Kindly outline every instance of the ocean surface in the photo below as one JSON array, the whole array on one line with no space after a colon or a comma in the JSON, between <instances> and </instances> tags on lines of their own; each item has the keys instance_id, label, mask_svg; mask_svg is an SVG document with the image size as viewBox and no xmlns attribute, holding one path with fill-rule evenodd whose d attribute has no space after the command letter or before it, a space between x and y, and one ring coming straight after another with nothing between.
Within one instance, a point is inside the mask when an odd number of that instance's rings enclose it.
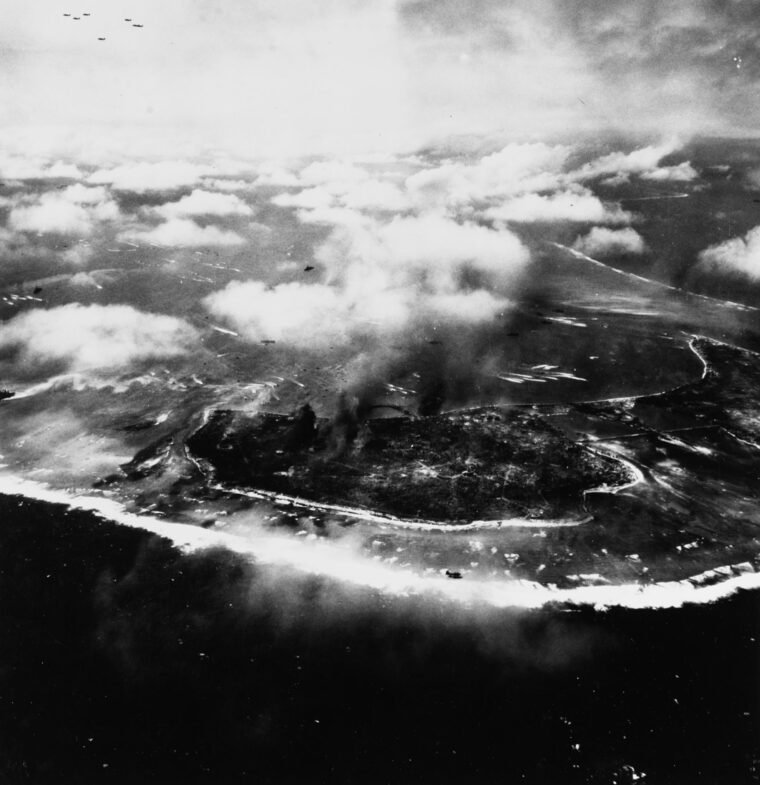
<instances>
[{"instance_id":1,"label":"ocean surface","mask_svg":"<svg viewBox=\"0 0 760 785\"><path fill-rule=\"evenodd\" d=\"M161 536L58 504L7 494L0 498L0 730L0 781L11 784L180 783L589 783L738 784L758 782L760 769L760 592L741 590L718 602L658 610L551 606L537 609L466 607L442 595L391 594L265 563L217 546L183 551Z\"/></svg>"}]
</instances>

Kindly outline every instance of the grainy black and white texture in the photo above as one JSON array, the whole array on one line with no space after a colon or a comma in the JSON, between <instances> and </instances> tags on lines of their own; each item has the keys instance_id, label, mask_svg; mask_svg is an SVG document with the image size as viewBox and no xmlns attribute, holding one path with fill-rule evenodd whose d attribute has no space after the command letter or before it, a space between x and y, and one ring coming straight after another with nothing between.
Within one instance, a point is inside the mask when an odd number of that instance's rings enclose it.
<instances>
[{"instance_id":1,"label":"grainy black and white texture","mask_svg":"<svg viewBox=\"0 0 760 785\"><path fill-rule=\"evenodd\" d=\"M674 2L647 0L328 0L172 0L72 7L59 0L5 0L0 9L0 697L0 782L19 785L250 783L465 783L743 785L760 781L760 147L758 4L750 0Z\"/></svg>"}]
</instances>

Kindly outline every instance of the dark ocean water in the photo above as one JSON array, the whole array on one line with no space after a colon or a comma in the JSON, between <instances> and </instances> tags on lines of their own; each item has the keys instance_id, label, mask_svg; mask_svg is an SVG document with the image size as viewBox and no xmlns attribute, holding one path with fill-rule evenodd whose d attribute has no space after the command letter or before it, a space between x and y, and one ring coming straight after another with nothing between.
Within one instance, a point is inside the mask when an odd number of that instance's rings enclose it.
<instances>
[{"instance_id":1,"label":"dark ocean water","mask_svg":"<svg viewBox=\"0 0 760 785\"><path fill-rule=\"evenodd\" d=\"M662 611L547 609L529 612L453 608L442 601L394 597L262 567L222 549L186 554L154 535L116 525L93 515L19 497L0 497L0 782L9 784L184 783L629 783L738 785L760 781L760 593L746 592L715 604Z\"/></svg>"}]
</instances>

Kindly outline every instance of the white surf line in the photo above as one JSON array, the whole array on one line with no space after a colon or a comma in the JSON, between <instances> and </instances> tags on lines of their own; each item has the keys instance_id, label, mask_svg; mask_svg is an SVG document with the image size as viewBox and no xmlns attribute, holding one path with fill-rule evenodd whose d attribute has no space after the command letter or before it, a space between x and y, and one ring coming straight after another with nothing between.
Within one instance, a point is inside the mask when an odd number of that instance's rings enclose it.
<instances>
[{"instance_id":1,"label":"white surf line","mask_svg":"<svg viewBox=\"0 0 760 785\"><path fill-rule=\"evenodd\" d=\"M723 426L717 426L718 430L722 430L735 440L741 443L745 444L754 448L760 450L760 444L751 441L740 437L727 428Z\"/></svg>"},{"instance_id":2,"label":"white surf line","mask_svg":"<svg viewBox=\"0 0 760 785\"><path fill-rule=\"evenodd\" d=\"M563 589L526 580L467 580L454 581L439 575L424 575L405 567L397 567L372 559L341 544L323 540L306 540L257 532L254 539L189 525L161 520L149 515L128 513L120 503L106 497L77 496L65 491L54 490L41 483L0 473L0 493L65 505L70 509L88 511L114 523L154 533L167 539L184 551L200 551L214 547L224 547L231 551L254 558L260 563L284 567L401 597L413 595L454 602L477 608L486 604L494 608L536 609L549 605L590 606L600 610L615 607L638 609L656 609L675 608L690 604L710 604L730 596L741 590L760 589L760 575L747 563L716 568L685 579L648 584L595 585ZM718 581L705 586L705 581L714 579Z\"/></svg>"},{"instance_id":3,"label":"white surf line","mask_svg":"<svg viewBox=\"0 0 760 785\"><path fill-rule=\"evenodd\" d=\"M695 354L702 364L703 370L700 381L704 381L710 371L710 367L705 357L696 345L696 340L702 339L703 340L713 340L703 337L705 336L692 335L687 344L690 350ZM716 343L720 343L718 340ZM737 348L736 346L731 348Z\"/></svg>"},{"instance_id":4,"label":"white surf line","mask_svg":"<svg viewBox=\"0 0 760 785\"><path fill-rule=\"evenodd\" d=\"M641 399L661 397L679 390L697 382L686 382L671 388L651 393L646 393L602 399L575 401L568 404L545 404L541 403L527 404L514 404L518 406L552 407L562 405L571 407L582 405L613 403L627 403L632 405ZM710 367L706 359L695 345L695 340L703 340L719 344L743 351L752 351L736 347L706 336L690 334L691 338L687 343L688 347L700 361L702 365L702 373L698 381L703 381L708 374Z\"/></svg>"},{"instance_id":5,"label":"white surf line","mask_svg":"<svg viewBox=\"0 0 760 785\"><path fill-rule=\"evenodd\" d=\"M722 341L713 337L701 334L682 331L682 334L689 336L694 339L703 340L709 342L728 348L748 353L756 357L760 357L760 353L751 349L726 342L727 341Z\"/></svg>"},{"instance_id":6,"label":"white surf line","mask_svg":"<svg viewBox=\"0 0 760 785\"><path fill-rule=\"evenodd\" d=\"M760 311L760 308L689 291L689 290L659 281L651 279L614 267L574 249L559 243L551 242L550 244L569 253L574 257L611 271L623 276L693 297L742 310Z\"/></svg>"},{"instance_id":7,"label":"white surf line","mask_svg":"<svg viewBox=\"0 0 760 785\"><path fill-rule=\"evenodd\" d=\"M592 494L606 493L614 495L635 486L646 482L646 477L640 468L628 459L611 450L610 451L595 449L586 443L581 443L582 447L592 453L623 464L628 470L632 478L629 482L614 486L603 485L598 487L583 491L584 500L587 495Z\"/></svg>"},{"instance_id":8,"label":"white surf line","mask_svg":"<svg viewBox=\"0 0 760 785\"><path fill-rule=\"evenodd\" d=\"M591 436L586 439L579 440L579 443L586 444L598 444L606 442L639 438L649 436L658 436L677 433L710 430L723 430L729 433L728 429L716 424L701 425L659 430L652 429L646 430L642 430L630 433L624 433L607 436L595 437Z\"/></svg>"},{"instance_id":9,"label":"white surf line","mask_svg":"<svg viewBox=\"0 0 760 785\"><path fill-rule=\"evenodd\" d=\"M399 518L395 516L370 510L314 501L301 497L256 489L248 490L225 486L220 484L214 484L209 487L215 490L265 501L275 504L292 506L307 510L332 514L373 523L392 525L397 528L411 530L449 532L469 532L479 530L509 528L555 528L576 527L592 520L591 515L579 520L534 519L518 518L491 520L478 520L463 524L451 524L434 521L421 521Z\"/></svg>"},{"instance_id":10,"label":"white surf line","mask_svg":"<svg viewBox=\"0 0 760 785\"><path fill-rule=\"evenodd\" d=\"M521 402L517 403L505 402L442 410L441 414L464 414L476 412L492 407L499 408L531 408L548 409L561 407L570 408L582 405L603 404L628 404L633 405L639 399L656 397L668 394L678 390L695 382L687 382L675 387L651 393L644 393L606 398L565 402ZM693 340L700 339L712 342L743 351L747 351L753 354L757 354L751 350L725 343L707 336L685 333L693 338L686 344L702 363L703 369L700 381L706 377L709 367L705 359L695 346ZM525 381L506 377L494 373L494 378L498 378L504 381L512 381L516 383L521 383ZM557 376L556 371L553 376L547 375L547 378L553 379ZM573 377L580 381L588 381L579 377ZM561 378L568 378L567 374Z\"/></svg>"}]
</instances>

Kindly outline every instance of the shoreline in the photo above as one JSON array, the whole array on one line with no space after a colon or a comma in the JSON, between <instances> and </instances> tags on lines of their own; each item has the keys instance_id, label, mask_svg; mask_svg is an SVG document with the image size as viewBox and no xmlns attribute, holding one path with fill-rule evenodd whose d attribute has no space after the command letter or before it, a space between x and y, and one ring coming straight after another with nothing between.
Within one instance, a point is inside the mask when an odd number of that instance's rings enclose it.
<instances>
[{"instance_id":1,"label":"shoreline","mask_svg":"<svg viewBox=\"0 0 760 785\"><path fill-rule=\"evenodd\" d=\"M181 550L193 552L217 546L259 560L263 564L289 569L371 589L394 596L416 596L468 606L536 610L550 606L589 607L599 610L618 608L649 610L669 609L692 605L712 604L744 590L760 590L760 574L747 562L736 565L722 565L683 579L647 584L590 585L564 589L525 580L498 581L468 580L452 581L442 575L426 576L412 570L381 564L341 544L310 541L259 531L249 538L159 519L152 516L128 512L120 502L108 497L74 495L67 491L55 490L38 482L0 473L0 495L21 496L37 501L63 505L71 509L89 512L111 523L148 531L165 538Z\"/></svg>"}]
</instances>

